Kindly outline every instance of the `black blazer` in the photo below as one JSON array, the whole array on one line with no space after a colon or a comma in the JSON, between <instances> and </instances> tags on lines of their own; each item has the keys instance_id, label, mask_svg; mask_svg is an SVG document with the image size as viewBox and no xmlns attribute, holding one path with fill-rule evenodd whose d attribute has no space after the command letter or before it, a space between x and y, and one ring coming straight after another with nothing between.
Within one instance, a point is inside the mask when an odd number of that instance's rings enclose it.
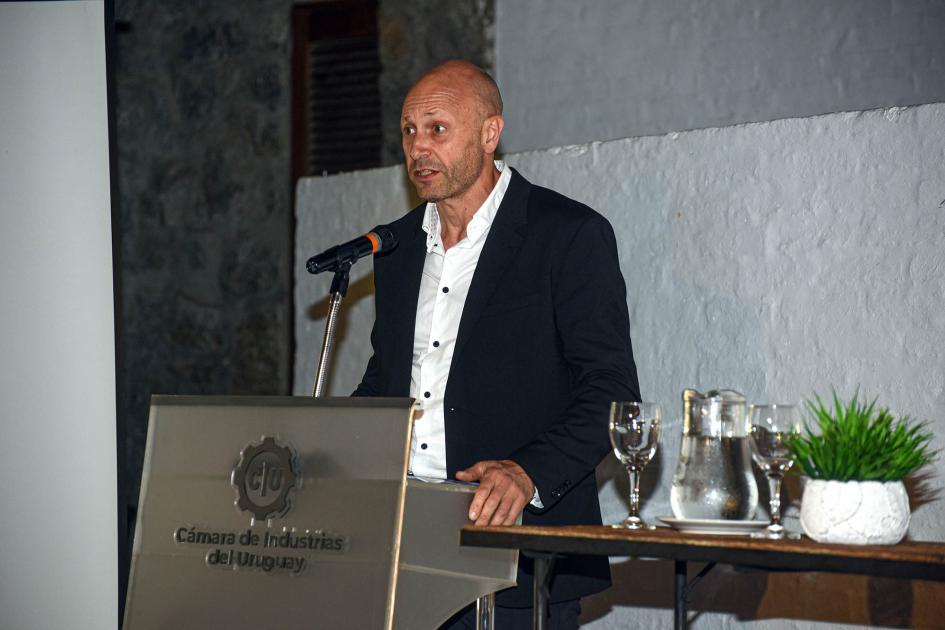
<instances>
[{"instance_id":1,"label":"black blazer","mask_svg":"<svg viewBox=\"0 0 945 630\"><path fill-rule=\"evenodd\" d=\"M527 507L522 522L536 525L601 524L594 469L610 449L607 428L610 401L641 399L631 346L625 284L619 268L615 236L607 220L586 206L547 189L532 185L513 169L512 178L483 247L462 314L444 398L447 470L450 476L482 459L510 459L521 465L536 485L544 508ZM408 397L416 310L427 239L421 226L425 204L390 225L400 244L390 253L374 257L376 319L371 338L374 352L355 395ZM571 600L602 590L611 584L607 558L574 557L557 561L550 601ZM521 558L518 587L497 595L499 605L522 607L531 606L531 562Z\"/></svg>"}]
</instances>

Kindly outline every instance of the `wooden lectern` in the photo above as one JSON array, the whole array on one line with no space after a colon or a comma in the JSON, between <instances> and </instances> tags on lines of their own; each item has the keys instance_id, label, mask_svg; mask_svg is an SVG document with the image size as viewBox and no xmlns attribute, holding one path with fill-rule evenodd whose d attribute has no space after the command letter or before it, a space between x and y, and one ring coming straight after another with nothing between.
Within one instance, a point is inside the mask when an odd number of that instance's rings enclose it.
<instances>
[{"instance_id":1,"label":"wooden lectern","mask_svg":"<svg viewBox=\"0 0 945 630\"><path fill-rule=\"evenodd\" d=\"M475 488L460 483L428 483L406 477L413 409L410 399L317 399L297 397L155 397L152 402L124 625L127 630L158 629L371 628L431 630L477 597L515 585L517 551L459 547L458 538Z\"/></svg>"}]
</instances>

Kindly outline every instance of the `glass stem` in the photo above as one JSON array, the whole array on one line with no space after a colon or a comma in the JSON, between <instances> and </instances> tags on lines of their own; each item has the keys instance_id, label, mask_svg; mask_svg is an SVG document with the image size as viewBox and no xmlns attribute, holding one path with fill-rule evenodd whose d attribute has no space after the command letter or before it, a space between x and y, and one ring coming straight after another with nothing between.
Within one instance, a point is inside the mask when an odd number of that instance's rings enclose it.
<instances>
[{"instance_id":1,"label":"glass stem","mask_svg":"<svg viewBox=\"0 0 945 630\"><path fill-rule=\"evenodd\" d=\"M770 508L771 525L781 525L781 502L780 495L783 476L778 474L767 474L769 484L770 498L769 504Z\"/></svg>"},{"instance_id":2,"label":"glass stem","mask_svg":"<svg viewBox=\"0 0 945 630\"><path fill-rule=\"evenodd\" d=\"M627 466L630 482L630 493L629 495L630 509L629 513L631 517L639 517L639 469L635 466Z\"/></svg>"}]
</instances>

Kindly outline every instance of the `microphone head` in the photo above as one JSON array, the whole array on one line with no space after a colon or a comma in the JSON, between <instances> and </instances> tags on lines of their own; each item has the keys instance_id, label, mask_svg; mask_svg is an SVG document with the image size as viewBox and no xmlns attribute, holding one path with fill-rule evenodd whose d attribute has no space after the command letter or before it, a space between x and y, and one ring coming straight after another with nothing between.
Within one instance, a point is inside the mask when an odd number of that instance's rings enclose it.
<instances>
[{"instance_id":1,"label":"microphone head","mask_svg":"<svg viewBox=\"0 0 945 630\"><path fill-rule=\"evenodd\" d=\"M308 259L306 266L309 273L316 274L326 271L336 271L341 264L351 265L362 257L372 254L390 251L396 247L397 241L392 230L386 226L381 225L347 243L336 246Z\"/></svg>"},{"instance_id":2,"label":"microphone head","mask_svg":"<svg viewBox=\"0 0 945 630\"><path fill-rule=\"evenodd\" d=\"M395 248L397 244L397 240L392 230L390 230L386 225L380 225L371 230L370 234L374 235L377 239L378 244L375 248L373 253L375 254L389 251Z\"/></svg>"}]
</instances>

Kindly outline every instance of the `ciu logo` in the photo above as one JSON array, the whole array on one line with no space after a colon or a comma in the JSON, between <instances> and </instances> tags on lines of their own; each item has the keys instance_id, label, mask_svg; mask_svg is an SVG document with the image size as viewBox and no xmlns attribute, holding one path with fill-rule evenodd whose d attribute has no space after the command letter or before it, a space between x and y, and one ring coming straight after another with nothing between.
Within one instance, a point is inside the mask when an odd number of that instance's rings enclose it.
<instances>
[{"instance_id":1,"label":"ciu logo","mask_svg":"<svg viewBox=\"0 0 945 630\"><path fill-rule=\"evenodd\" d=\"M236 505L239 509L250 513L258 520L265 520L284 516L291 509L290 494L300 484L300 472L297 459L289 447L278 444L274 437L264 437L259 444L250 444L242 450L239 462L233 470L231 476L231 482L237 493Z\"/></svg>"}]
</instances>

